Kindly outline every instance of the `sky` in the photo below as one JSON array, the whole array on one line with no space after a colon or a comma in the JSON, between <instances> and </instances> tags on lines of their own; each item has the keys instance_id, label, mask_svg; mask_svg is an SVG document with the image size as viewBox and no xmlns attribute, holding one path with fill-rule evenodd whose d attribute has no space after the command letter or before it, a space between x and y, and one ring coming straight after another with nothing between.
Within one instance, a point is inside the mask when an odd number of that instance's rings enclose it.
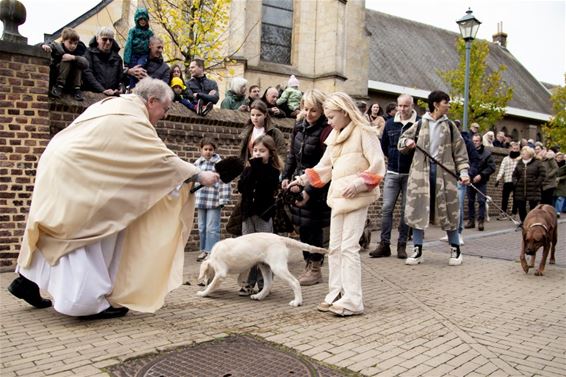
<instances>
[{"instance_id":1,"label":"sky","mask_svg":"<svg viewBox=\"0 0 566 377\"><path fill-rule=\"evenodd\" d=\"M482 22L477 37L491 42L493 34L497 32L497 24L503 21L503 31L508 34L507 48L538 80L557 85L564 85L564 74L566 70L566 0L366 0L366 6L371 9L424 23L459 33L456 21L466 14L467 9L471 8L475 17ZM43 42L43 33L52 33L98 4L100 0L20 0L27 8L27 20L19 29L20 33L28 38L28 43L33 44Z\"/></svg>"}]
</instances>

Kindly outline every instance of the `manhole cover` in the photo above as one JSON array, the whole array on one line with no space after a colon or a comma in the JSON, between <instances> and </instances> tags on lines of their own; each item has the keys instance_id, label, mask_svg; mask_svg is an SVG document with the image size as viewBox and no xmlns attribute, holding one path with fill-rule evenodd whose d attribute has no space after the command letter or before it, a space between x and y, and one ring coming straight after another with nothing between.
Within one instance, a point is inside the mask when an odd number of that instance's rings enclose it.
<instances>
[{"instance_id":1,"label":"manhole cover","mask_svg":"<svg viewBox=\"0 0 566 377\"><path fill-rule=\"evenodd\" d=\"M172 377L176 376L205 377L226 377L307 376L353 376L357 374L351 372L329 368L313 360L248 336L231 336L220 340L204 343L191 347L187 347L135 359L108 368L108 372L113 376L126 377Z\"/></svg>"}]
</instances>

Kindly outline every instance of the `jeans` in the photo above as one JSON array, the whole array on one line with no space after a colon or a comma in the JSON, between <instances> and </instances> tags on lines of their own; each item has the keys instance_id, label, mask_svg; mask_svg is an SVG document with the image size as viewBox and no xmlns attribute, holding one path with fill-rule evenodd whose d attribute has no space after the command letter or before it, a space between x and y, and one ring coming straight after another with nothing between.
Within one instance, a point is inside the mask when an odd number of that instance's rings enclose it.
<instances>
[{"instance_id":1,"label":"jeans","mask_svg":"<svg viewBox=\"0 0 566 377\"><path fill-rule=\"evenodd\" d=\"M404 214L408 176L407 174L395 174L387 172L384 183L383 192L382 224L381 237L381 242L388 244L390 244L393 221L393 211L399 195L401 195L400 221L398 229L399 233L398 243L406 243L409 229L404 220Z\"/></svg>"},{"instance_id":2,"label":"jeans","mask_svg":"<svg viewBox=\"0 0 566 377\"><path fill-rule=\"evenodd\" d=\"M562 196L558 196L555 200L555 209L557 214L560 214L564 209L564 205L566 201L566 197Z\"/></svg>"},{"instance_id":3,"label":"jeans","mask_svg":"<svg viewBox=\"0 0 566 377\"><path fill-rule=\"evenodd\" d=\"M434 218L434 214L436 193L436 179L437 165L431 161L430 166L430 172L429 176L430 192L430 206L431 218ZM422 246L424 239L424 229L413 228L413 245L417 246L418 245ZM459 237L458 230L446 230L447 234L449 243L453 246L459 246ZM461 207L460 207L462 212L462 205Z\"/></svg>"},{"instance_id":4,"label":"jeans","mask_svg":"<svg viewBox=\"0 0 566 377\"><path fill-rule=\"evenodd\" d=\"M467 190L467 186L462 184L459 181L457 185L458 189L458 193L459 207L460 209L459 214L458 233L458 234L462 234L464 227L464 207L466 194Z\"/></svg>"},{"instance_id":5,"label":"jeans","mask_svg":"<svg viewBox=\"0 0 566 377\"><path fill-rule=\"evenodd\" d=\"M476 219L475 212L475 203L477 200L479 212L477 218L478 220L482 221L485 219L486 205L486 200L485 196L487 192L487 182L483 183L475 184L475 187L483 194L479 194L476 190L472 188L467 192L468 200L468 218L471 222Z\"/></svg>"},{"instance_id":6,"label":"jeans","mask_svg":"<svg viewBox=\"0 0 566 377\"><path fill-rule=\"evenodd\" d=\"M143 67L147 64L148 60L148 56L146 55L132 55L131 60L132 63L130 68L132 68L138 65L142 66ZM137 77L131 76L129 78L129 88L132 89L134 88L138 81Z\"/></svg>"},{"instance_id":7,"label":"jeans","mask_svg":"<svg viewBox=\"0 0 566 377\"><path fill-rule=\"evenodd\" d=\"M198 209L198 221L200 244L201 251L210 252L212 248L220 239L220 227L221 209L219 208L203 209Z\"/></svg>"}]
</instances>

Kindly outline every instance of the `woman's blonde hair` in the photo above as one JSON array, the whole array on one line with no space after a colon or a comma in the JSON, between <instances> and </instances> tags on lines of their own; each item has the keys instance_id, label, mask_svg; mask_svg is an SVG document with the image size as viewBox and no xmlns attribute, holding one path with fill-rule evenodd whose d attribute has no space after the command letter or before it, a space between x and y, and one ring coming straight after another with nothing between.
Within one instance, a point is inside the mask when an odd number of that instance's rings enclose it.
<instances>
[{"instance_id":1,"label":"woman's blonde hair","mask_svg":"<svg viewBox=\"0 0 566 377\"><path fill-rule=\"evenodd\" d=\"M528 146L524 146L521 150L521 153L525 152L525 151L529 153L531 159L532 158L535 156L535 152L534 149Z\"/></svg>"},{"instance_id":2,"label":"woman's blonde hair","mask_svg":"<svg viewBox=\"0 0 566 377\"><path fill-rule=\"evenodd\" d=\"M369 126L369 122L359 110L354 101L349 95L343 92L336 92L329 95L324 102L323 107L326 112L328 110L333 111L342 111L346 113L350 119L352 123L356 126L360 126L362 125Z\"/></svg>"},{"instance_id":3,"label":"woman's blonde hair","mask_svg":"<svg viewBox=\"0 0 566 377\"><path fill-rule=\"evenodd\" d=\"M323 105L327 98L326 94L319 90L315 89L311 89L304 92L302 99L303 102L305 106L309 106L308 105L319 108L322 112L323 108Z\"/></svg>"}]
</instances>

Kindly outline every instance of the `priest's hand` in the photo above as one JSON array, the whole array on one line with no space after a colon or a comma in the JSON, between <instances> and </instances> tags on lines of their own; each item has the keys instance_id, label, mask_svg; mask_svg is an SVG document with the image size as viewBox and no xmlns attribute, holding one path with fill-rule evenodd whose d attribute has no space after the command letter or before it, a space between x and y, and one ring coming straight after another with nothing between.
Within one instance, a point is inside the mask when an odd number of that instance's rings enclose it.
<instances>
[{"instance_id":1,"label":"priest's hand","mask_svg":"<svg viewBox=\"0 0 566 377\"><path fill-rule=\"evenodd\" d=\"M198 176L198 180L201 185L207 186L211 186L218 182L220 178L218 173L210 171L202 171Z\"/></svg>"}]
</instances>

